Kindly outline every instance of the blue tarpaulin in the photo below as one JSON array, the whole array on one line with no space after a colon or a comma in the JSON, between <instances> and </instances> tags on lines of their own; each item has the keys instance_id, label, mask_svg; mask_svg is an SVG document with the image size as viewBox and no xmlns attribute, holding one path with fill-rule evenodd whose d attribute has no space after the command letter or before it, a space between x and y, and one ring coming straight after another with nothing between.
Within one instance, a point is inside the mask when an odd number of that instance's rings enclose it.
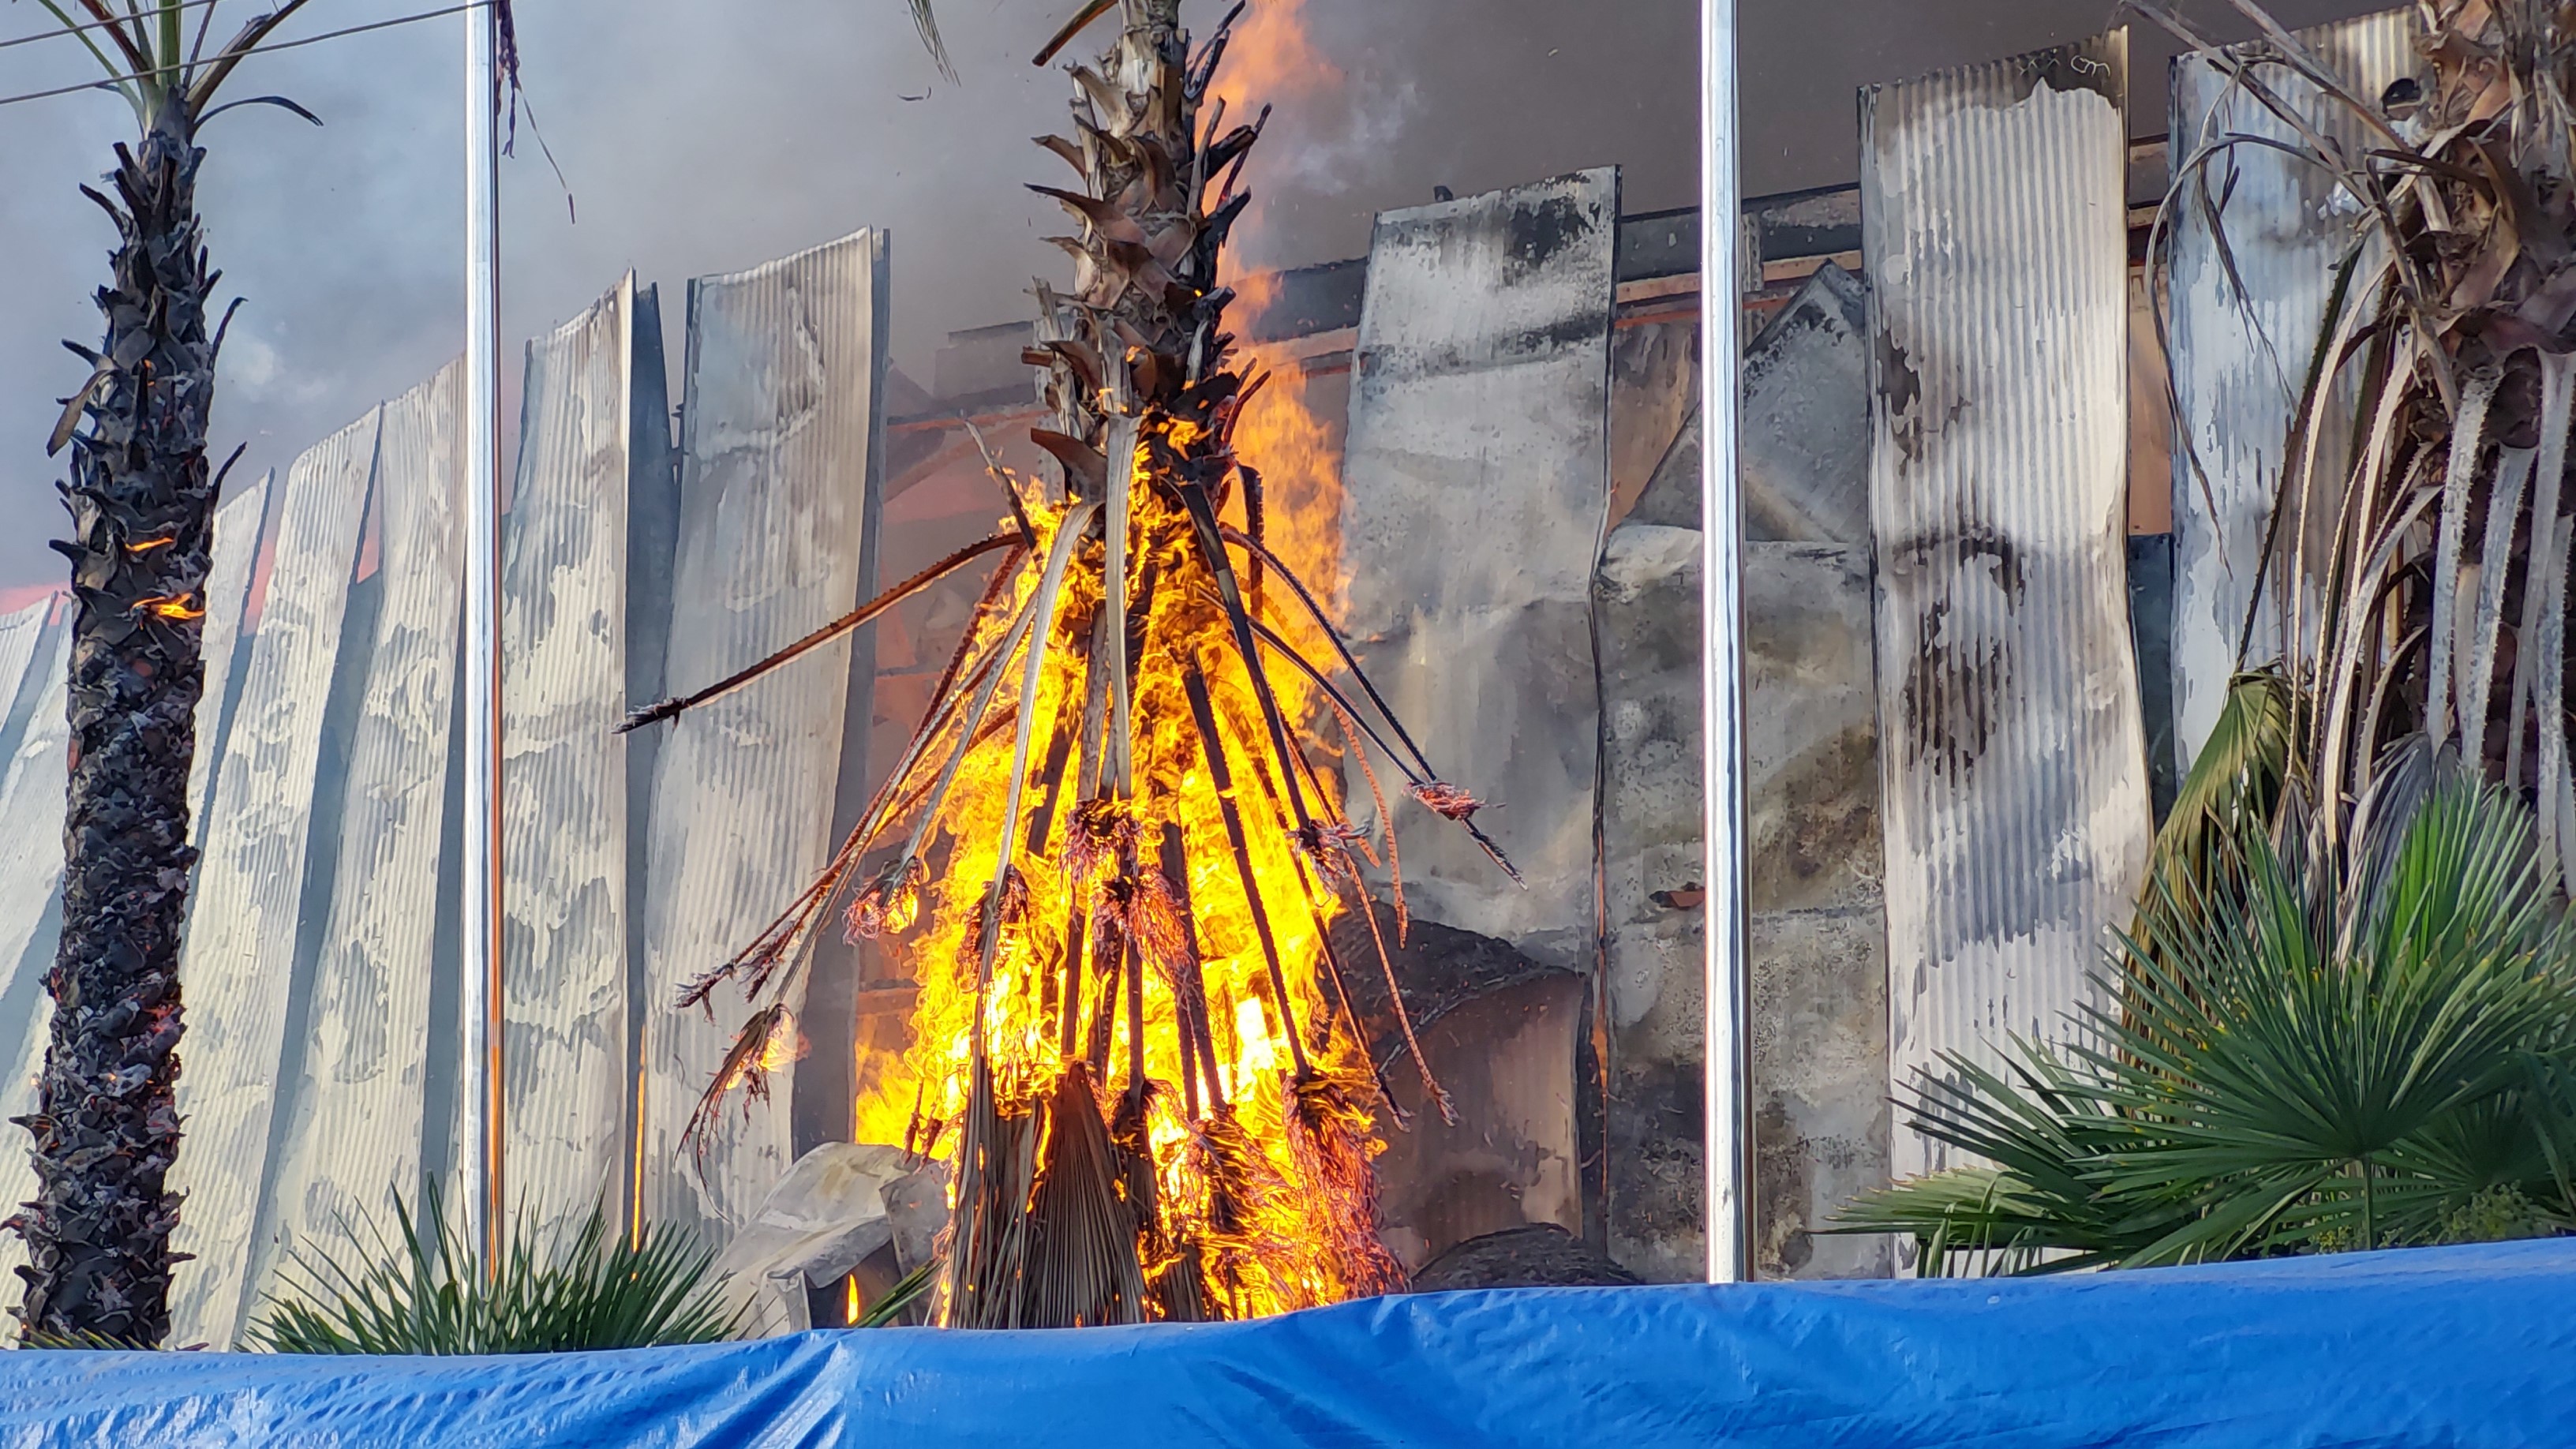
<instances>
[{"instance_id":1,"label":"blue tarpaulin","mask_svg":"<svg viewBox=\"0 0 2576 1449\"><path fill-rule=\"evenodd\" d=\"M701 1348L489 1359L317 1359L211 1354L0 1353L0 1447L45 1446L836 1446L1318 1446L1562 1445L2054 1449L2064 1446L2480 1446L2576 1446L2576 1239L2037 1280L1854 1283L1469 1293L1388 1298L1247 1324L1004 1334L915 1330L838 1332Z\"/></svg>"}]
</instances>

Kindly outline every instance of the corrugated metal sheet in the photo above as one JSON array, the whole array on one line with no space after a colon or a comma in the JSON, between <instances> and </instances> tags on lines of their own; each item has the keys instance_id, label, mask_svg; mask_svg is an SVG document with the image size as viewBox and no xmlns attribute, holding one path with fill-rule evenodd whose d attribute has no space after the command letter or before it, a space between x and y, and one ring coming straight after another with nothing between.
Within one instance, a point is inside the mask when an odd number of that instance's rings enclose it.
<instances>
[{"instance_id":1,"label":"corrugated metal sheet","mask_svg":"<svg viewBox=\"0 0 2576 1449\"><path fill-rule=\"evenodd\" d=\"M309 1013L288 1029L304 1033L301 1080L280 1085L290 1104L255 1238L249 1282L255 1300L284 1254L302 1243L335 1244L343 1223L360 1213L382 1214L388 1189L408 1191L419 1179L432 961L462 592L462 541L453 501L466 484L460 453L461 364L454 364L385 408L374 491L380 523L380 586L371 642L351 638L345 649L368 649L343 780L324 780L321 791L339 794L338 854L327 901L306 901L304 911L328 910L313 962Z\"/></svg>"},{"instance_id":2,"label":"corrugated metal sheet","mask_svg":"<svg viewBox=\"0 0 2576 1449\"><path fill-rule=\"evenodd\" d=\"M0 750L14 747L14 740L6 737L19 734L32 716L32 697L44 687L41 677L31 678L29 669L50 622L58 600L51 597L0 618L0 702L5 702L6 714L0 717Z\"/></svg>"},{"instance_id":3,"label":"corrugated metal sheet","mask_svg":"<svg viewBox=\"0 0 2576 1449\"><path fill-rule=\"evenodd\" d=\"M203 692L196 716L196 747L190 770L191 838L202 846L216 782L216 766L222 750L254 570L275 475L266 471L255 482L222 501L216 512L201 643L204 672Z\"/></svg>"},{"instance_id":4,"label":"corrugated metal sheet","mask_svg":"<svg viewBox=\"0 0 2576 1449\"><path fill-rule=\"evenodd\" d=\"M174 1341L230 1344L239 1320L257 1203L265 1170L291 989L323 731L383 409L378 409L301 456L288 471L267 597L245 669L243 693L218 777L225 797L206 830L182 967L189 1009L186 1066L176 1090L187 1130L169 1185L188 1194L172 1247L196 1256L175 1274L173 1316Z\"/></svg>"},{"instance_id":5,"label":"corrugated metal sheet","mask_svg":"<svg viewBox=\"0 0 2576 1449\"><path fill-rule=\"evenodd\" d=\"M625 1201L626 1117L632 1084L628 1034L628 740L613 733L627 706L627 541L634 284L630 276L584 314L530 347L516 488L503 533L504 737L508 1176L512 1195L544 1223L579 1216L605 1191L613 1204Z\"/></svg>"},{"instance_id":6,"label":"corrugated metal sheet","mask_svg":"<svg viewBox=\"0 0 2576 1449\"><path fill-rule=\"evenodd\" d=\"M2285 457L2286 438L2330 299L2337 262L2355 245L2358 207L2325 172L2267 145L2246 143L2216 154L2189 175L2170 218L2173 236L2168 292L2169 341L2180 438L2173 462L2173 509L2176 540L2173 669L2178 767L2186 769L2215 722L2236 663ZM2171 155L2177 170L2232 135L2299 145L2295 130L2233 85L2212 55L2178 58L2173 73ZM2374 98L2421 66L2411 44L2420 27L2413 9L2401 9L2301 31L2300 39L2361 95ZM2280 65L2262 69L2263 83L2356 158L2373 143L2350 112ZM2247 657L2258 664L2283 654L2283 565L2269 577ZM2351 388L2345 387L2336 419L2318 434L2326 477L2336 477L2349 450ZM2327 496L2315 511L2317 527L2330 533L2336 500ZM2282 538L2277 557L2287 559L2292 540ZM2304 580L2305 597L2316 598L2314 580Z\"/></svg>"},{"instance_id":7,"label":"corrugated metal sheet","mask_svg":"<svg viewBox=\"0 0 2576 1449\"><path fill-rule=\"evenodd\" d=\"M1877 643L1889 956L1891 1073L1902 1085L1952 1050L1989 1059L2009 1033L2062 1039L2101 962L2105 927L2125 919L2151 836L2139 701L2123 588L2126 418L2125 32L2076 45L1864 92L1864 250L1873 287L1872 508L1880 586ZM1900 1176L1941 1160L1929 1140L1900 1127L1891 1157Z\"/></svg>"},{"instance_id":8,"label":"corrugated metal sheet","mask_svg":"<svg viewBox=\"0 0 2576 1449\"><path fill-rule=\"evenodd\" d=\"M24 726L0 784L0 1121L34 1112L52 1010L41 980L53 961L60 922L60 885L64 862L62 828L68 770L67 680L70 634L67 623L46 623L55 601L47 600L0 621L0 647L19 657L18 680L3 696L15 700L11 721L24 714ZM25 1137L20 1134L0 1148L0 1209L10 1212L35 1194L36 1180ZM25 1261L24 1242L17 1234L0 1232L0 1284L20 1285L16 1271Z\"/></svg>"},{"instance_id":9,"label":"corrugated metal sheet","mask_svg":"<svg viewBox=\"0 0 2576 1449\"><path fill-rule=\"evenodd\" d=\"M1590 627L1590 580L1609 493L1608 384L1618 192L1616 171L1605 169L1378 217L1355 353L1342 516L1342 621L1370 674L1445 777L1495 804L1479 821L1521 868L1529 889L1519 889L1454 825L1407 806L1395 810L1409 902L1424 918L1503 939L1546 964L1588 969L1594 942L1593 806L1598 705ZM1354 777L1345 797L1365 808L1370 792Z\"/></svg>"},{"instance_id":10,"label":"corrugated metal sheet","mask_svg":"<svg viewBox=\"0 0 2576 1449\"><path fill-rule=\"evenodd\" d=\"M682 452L682 516L667 672L674 690L718 679L856 606L877 499L870 496L870 438L884 356L885 247L881 233L865 232L793 258L692 284ZM838 643L675 722L660 749L650 831L641 1177L647 1218L700 1229L716 1245L759 1204L790 1163L789 1106L784 1073L767 1101L730 1114L701 1158L683 1144L684 1125L747 1012L737 995L719 995L713 1019L672 1006L684 982L737 953L825 863L850 681L850 651Z\"/></svg>"}]
</instances>

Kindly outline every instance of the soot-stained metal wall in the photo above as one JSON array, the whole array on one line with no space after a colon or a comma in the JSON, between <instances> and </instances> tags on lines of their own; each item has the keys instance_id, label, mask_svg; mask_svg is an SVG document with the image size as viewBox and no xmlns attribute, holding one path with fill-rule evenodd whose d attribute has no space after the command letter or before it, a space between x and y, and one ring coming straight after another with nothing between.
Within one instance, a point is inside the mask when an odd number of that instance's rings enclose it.
<instances>
[{"instance_id":1,"label":"soot-stained metal wall","mask_svg":"<svg viewBox=\"0 0 2576 1449\"><path fill-rule=\"evenodd\" d=\"M671 1027L677 978L724 957L811 881L834 792L810 787L850 771L840 708L866 709L870 669L844 646L755 710L711 719L733 773L709 764L706 740L663 769L663 738L613 735L625 711L678 685L708 682L849 608L871 584L884 284L882 236L869 233L700 288L696 509L683 521L655 294L629 280L531 351L521 449L504 530L505 945L511 1198L540 1234L606 1201L619 1228L639 1209L665 1220L707 1198L689 1223L717 1249L785 1170L787 1092L720 1123L706 1175L676 1144L678 1125L716 1066ZM290 1253L335 1245L343 1218L461 1168L468 1078L459 1002L461 807L456 679L461 571L457 389L453 367L223 503L208 591L208 679L193 786L202 849L189 940L188 1135L173 1184L187 1190L173 1342L235 1344ZM64 632L47 604L0 621L0 820L21 856L0 882L0 1100L23 1112L47 1022L40 980L58 915ZM684 898L696 937L652 936L639 908L648 874ZM700 603L687 651L667 651L676 591ZM0 1154L0 1192L28 1195L23 1153ZM801 1322L802 1294L782 1294L759 1327ZM647 1039L660 1046L664 1071L645 1082ZM680 825L651 830L656 795Z\"/></svg>"},{"instance_id":2,"label":"soot-stained metal wall","mask_svg":"<svg viewBox=\"0 0 2576 1449\"><path fill-rule=\"evenodd\" d=\"M1444 775L1492 804L1477 822L1502 844L1528 884L1518 888L1456 827L1408 804L1394 806L1410 901L1424 918L1506 941L1537 961L1576 967L1590 954L1597 706L1586 594L1608 502L1608 384L1618 206L1616 172L1604 169L1379 217L1355 349L1342 516L1342 622L1359 655ZM1366 783L1351 778L1346 797L1366 801Z\"/></svg>"},{"instance_id":3,"label":"soot-stained metal wall","mask_svg":"<svg viewBox=\"0 0 2576 1449\"><path fill-rule=\"evenodd\" d=\"M1872 290L1872 517L1878 568L1877 657L1890 974L1890 1075L1901 1087L1954 1052L1994 1063L2011 1035L2063 1041L2094 988L2107 928L2126 917L2152 835L2137 680L2126 612L2126 46L2120 31L2078 45L1873 89L1864 95L1863 244ZM1899 1175L1944 1164L1947 1154L1916 1131L1899 1130L1892 1151Z\"/></svg>"},{"instance_id":4,"label":"soot-stained metal wall","mask_svg":"<svg viewBox=\"0 0 2576 1449\"><path fill-rule=\"evenodd\" d=\"M883 233L865 232L764 267L693 283L681 446L681 517L667 673L677 690L720 679L856 607L873 589L879 390L885 371L886 248ZM751 1216L790 1166L792 1077L782 1072L767 1101L727 1112L705 1144L684 1140L698 1098L718 1072L748 1007L730 992L712 1000L713 1018L673 1009L684 984L735 954L787 906L828 860L854 675L873 675L865 636L833 645L676 720L662 744L653 787L644 984L647 994L640 1130L641 1203L648 1219L690 1227L712 1242ZM807 1305L801 1286L769 1298L781 1312L761 1326L803 1326Z\"/></svg>"},{"instance_id":5,"label":"soot-stained metal wall","mask_svg":"<svg viewBox=\"0 0 2576 1449\"><path fill-rule=\"evenodd\" d=\"M2357 244L2358 204L2326 170L2261 142L2297 143L2301 135L2231 80L2231 67L2215 55L2180 57L2173 71L2171 157L2183 188L2173 209L2167 301L2179 441L2173 456L2172 497L2176 553L2172 663L2178 768L2186 769L2215 723L2238 662L2260 665L2283 657L2291 597L2303 601L2304 633L2316 627L2319 579L2290 579L2295 558L2321 569L2337 513L2332 497L2311 505L2308 547L2285 535L2264 555L2291 427L2326 316L2338 266ZM2421 25L2410 8L2314 28L2298 38L2358 94L2372 100L2422 65L2411 45ZM2360 118L2285 66L2263 66L2261 81L2314 132L2359 155L2376 143ZM2338 477L2349 446L2357 386L2348 373L2316 438L2322 477ZM2230 53L2239 64L2262 53L2246 46Z\"/></svg>"},{"instance_id":6,"label":"soot-stained metal wall","mask_svg":"<svg viewBox=\"0 0 2576 1449\"><path fill-rule=\"evenodd\" d=\"M1745 563L1753 846L1754 1098L1758 1122L1757 1269L1768 1277L1852 1277L1887 1271L1884 1241L1817 1235L1837 1207L1887 1178L1886 986L1866 499L1865 299L1858 280L1824 267L1747 348L1740 462L1751 502ZM1607 539L1594 589L1601 664L1603 995L1609 1051L1607 1130L1608 1249L1623 1266L1653 1281L1697 1280L1704 1266L1701 1106L1705 859L1701 820L1700 437L1695 416L1681 424L1643 494Z\"/></svg>"},{"instance_id":7,"label":"soot-stained metal wall","mask_svg":"<svg viewBox=\"0 0 2576 1449\"><path fill-rule=\"evenodd\" d=\"M676 520L656 293L628 276L583 314L529 346L516 482L503 533L504 791L506 1158L513 1187L540 1226L563 1226L604 1196L619 1223L631 1216L636 1032L645 1003L632 980L640 832L629 776L660 743L658 734L614 734L628 701L658 698L668 605L669 533ZM664 538L659 550L635 545L639 535Z\"/></svg>"},{"instance_id":8,"label":"soot-stained metal wall","mask_svg":"<svg viewBox=\"0 0 2576 1449\"><path fill-rule=\"evenodd\" d=\"M314 867L332 852L312 850L330 710L378 453L382 407L297 459L285 478L263 612L244 663L244 694L218 766L218 805L205 827L181 971L188 993L186 1064L177 1097L188 1131L169 1178L171 1189L187 1194L172 1248L193 1255L174 1277L173 1332L177 1341L231 1345L250 1297L250 1269L297 992L302 919L328 906L307 898Z\"/></svg>"}]
</instances>

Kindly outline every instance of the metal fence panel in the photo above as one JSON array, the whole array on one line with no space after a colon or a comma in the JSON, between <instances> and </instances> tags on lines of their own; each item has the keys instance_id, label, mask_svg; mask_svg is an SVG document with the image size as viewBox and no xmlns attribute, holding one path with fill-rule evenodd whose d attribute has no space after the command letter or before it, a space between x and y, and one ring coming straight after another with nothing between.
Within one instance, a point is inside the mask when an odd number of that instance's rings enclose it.
<instances>
[{"instance_id":1,"label":"metal fence panel","mask_svg":"<svg viewBox=\"0 0 2576 1449\"><path fill-rule=\"evenodd\" d=\"M1990 1061L2010 1034L2063 1040L2101 960L2106 927L2125 919L2152 831L2124 582L2126 413L2125 32L2117 32L2076 45L1864 92L1864 252L1873 286L1872 509L1880 592L1876 635L1889 962L1891 1075L1901 1088L1953 1051ZM1900 1177L1944 1161L1930 1140L1900 1129L1890 1155Z\"/></svg>"},{"instance_id":2,"label":"metal fence panel","mask_svg":"<svg viewBox=\"0 0 2576 1449\"><path fill-rule=\"evenodd\" d=\"M291 992L323 733L383 413L380 408L302 455L288 471L267 596L245 669L243 693L217 778L224 797L205 833L182 968L188 1003L187 1066L176 1091L187 1134L169 1183L188 1195L171 1246L195 1257L178 1269L174 1287L174 1341L230 1344L243 1306L254 1218L265 1172Z\"/></svg>"},{"instance_id":3,"label":"metal fence panel","mask_svg":"<svg viewBox=\"0 0 2576 1449\"><path fill-rule=\"evenodd\" d=\"M461 364L451 364L428 382L385 406L374 492L381 528L372 639L350 637L343 650L366 650L344 778L323 781L321 793L338 797L337 855L326 898L304 902L306 913L328 910L313 957L308 1014L288 1028L303 1033L302 1077L277 1084L288 1112L254 1242L249 1284L255 1296L286 1253L305 1243L336 1244L344 1221L361 1212L382 1215L389 1188L409 1195L420 1176L429 1015L462 590L462 541L453 501L465 483L461 454Z\"/></svg>"},{"instance_id":4,"label":"metal fence panel","mask_svg":"<svg viewBox=\"0 0 2576 1449\"><path fill-rule=\"evenodd\" d=\"M1342 512L1342 622L1375 680L1443 775L1495 804L1479 821L1521 868L1529 889L1516 888L1459 829L1407 804L1394 807L1409 902L1424 918L1506 940L1544 963L1588 970L1594 941L1593 807L1598 707L1590 624L1590 577L1608 506L1608 390L1618 173L1605 169L1378 217L1356 345ZM1345 792L1362 818L1369 793L1354 771Z\"/></svg>"},{"instance_id":5,"label":"metal fence panel","mask_svg":"<svg viewBox=\"0 0 2576 1449\"><path fill-rule=\"evenodd\" d=\"M628 740L613 733L626 708L629 445L635 287L630 276L581 316L530 346L516 489L503 531L504 843L507 1176L513 1199L546 1224L581 1215L605 1191L614 1205L625 1200L626 1116L632 1083L628 1028Z\"/></svg>"},{"instance_id":6,"label":"metal fence panel","mask_svg":"<svg viewBox=\"0 0 2576 1449\"><path fill-rule=\"evenodd\" d=\"M2204 52L2178 58L2173 71L2171 160L2185 184L2170 215L2169 352L2178 411L2172 482L2176 554L2172 652L2177 767L2186 770L2215 723L2238 659L2258 576L2266 579L2245 659L2258 664L2282 656L2289 538L2278 539L2271 568L2263 563L2265 540L2286 458L2287 436L2328 308L2336 267L2357 243L2358 204L2323 170L2262 142L2302 144L2297 131L2235 85L2219 57ZM2411 44L2420 26L2409 8L2300 31L2300 39L2359 94L2372 99L2421 66ZM2377 143L2359 119L2284 66L2267 64L2257 72L2267 88L2355 158ZM2353 390L2346 386L2317 442L2329 467L2348 453ZM2316 528L2329 535L2336 510L2330 497L2311 510ZM2317 616L2315 579L2298 584L2310 628ZM2264 53L2247 46L2230 53L2241 61ZM2311 546L2306 556L2322 562L2328 551Z\"/></svg>"},{"instance_id":7,"label":"metal fence panel","mask_svg":"<svg viewBox=\"0 0 2576 1449\"><path fill-rule=\"evenodd\" d=\"M865 232L791 258L691 285L682 451L681 518L668 663L670 687L683 691L722 677L855 607L865 586L866 538L876 519L869 448L884 357L885 242L881 233ZM686 1124L747 1012L738 995L719 993L712 1018L674 1006L684 983L734 955L825 865L853 666L850 646L837 642L668 726L657 761L650 833L641 1184L647 1218L698 1229L717 1244L754 1210L790 1164L788 1074L777 1074L770 1101L728 1111L701 1152L684 1141ZM795 1293L787 1322L803 1318L803 1295Z\"/></svg>"}]
</instances>

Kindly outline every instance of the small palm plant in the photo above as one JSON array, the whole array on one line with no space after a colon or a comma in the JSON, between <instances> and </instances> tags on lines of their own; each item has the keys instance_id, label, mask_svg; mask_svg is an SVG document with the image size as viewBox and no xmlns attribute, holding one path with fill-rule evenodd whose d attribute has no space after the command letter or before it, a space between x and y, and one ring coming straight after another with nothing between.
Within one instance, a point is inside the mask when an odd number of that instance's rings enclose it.
<instances>
[{"instance_id":1,"label":"small palm plant","mask_svg":"<svg viewBox=\"0 0 2576 1449\"><path fill-rule=\"evenodd\" d=\"M1912 1234L1923 1248L1922 1273L2063 1271L2450 1241L2576 1228L2576 947L2527 808L2456 762L2383 767L2379 819L2361 825L2349 855L2318 848L2321 832L2301 826L2294 780L2283 810L2203 844L2222 868L2196 872L2180 851L2160 860L2140 921L2115 954L2107 1006L2090 1014L2084 1045L2058 1049L2024 1041L2001 1073L1953 1057L1948 1078L1922 1082L1910 1104L1919 1129L1985 1160L1867 1194L1842 1215L1841 1230ZM2423 782L2411 803L2392 782Z\"/></svg>"},{"instance_id":2,"label":"small palm plant","mask_svg":"<svg viewBox=\"0 0 2576 1449\"><path fill-rule=\"evenodd\" d=\"M539 1240L521 1219L489 1273L466 1235L447 1221L434 1186L417 1210L394 1198L395 1231L389 1235L371 1218L344 1225L353 1257L298 1253L289 1271L290 1283L248 1334L252 1346L282 1353L389 1355L515 1354L645 1347L720 1341L733 1333L737 1317L720 1299L712 1250L669 1226L649 1228L631 1240L610 1230L604 1204L595 1205L575 1229Z\"/></svg>"}]
</instances>

